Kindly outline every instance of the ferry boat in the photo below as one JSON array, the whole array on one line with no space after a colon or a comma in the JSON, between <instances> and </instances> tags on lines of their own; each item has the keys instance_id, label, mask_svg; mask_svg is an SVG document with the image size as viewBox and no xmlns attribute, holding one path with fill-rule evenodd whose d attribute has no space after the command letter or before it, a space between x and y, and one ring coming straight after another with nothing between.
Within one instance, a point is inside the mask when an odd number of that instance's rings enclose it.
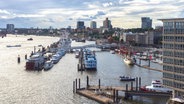
<instances>
[{"instance_id":1,"label":"ferry boat","mask_svg":"<svg viewBox=\"0 0 184 104\"><path fill-rule=\"evenodd\" d=\"M26 66L26 70L39 70L43 69L43 67L45 60L43 54L44 53L33 53L35 54L31 55L29 59L27 59L26 64L25 68Z\"/></svg>"},{"instance_id":2,"label":"ferry boat","mask_svg":"<svg viewBox=\"0 0 184 104\"><path fill-rule=\"evenodd\" d=\"M97 67L97 62L95 54L89 50L85 50L84 53L83 59L84 57L83 61L84 59L84 65L85 69L95 69L96 71Z\"/></svg>"},{"instance_id":3,"label":"ferry boat","mask_svg":"<svg viewBox=\"0 0 184 104\"><path fill-rule=\"evenodd\" d=\"M120 81L135 81L135 78L134 77L126 76L120 76L119 79L120 77Z\"/></svg>"},{"instance_id":4,"label":"ferry boat","mask_svg":"<svg viewBox=\"0 0 184 104\"><path fill-rule=\"evenodd\" d=\"M172 92L172 90L168 88L163 87L160 81L158 80L153 80L151 84L152 85L141 87L140 89L143 91L150 91L163 92Z\"/></svg>"}]
</instances>

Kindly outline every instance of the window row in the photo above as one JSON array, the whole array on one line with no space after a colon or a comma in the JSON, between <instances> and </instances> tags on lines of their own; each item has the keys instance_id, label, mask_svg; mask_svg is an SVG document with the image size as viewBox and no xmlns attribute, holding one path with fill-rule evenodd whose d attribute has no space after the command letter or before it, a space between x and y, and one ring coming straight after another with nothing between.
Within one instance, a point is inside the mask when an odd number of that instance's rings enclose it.
<instances>
[{"instance_id":1,"label":"window row","mask_svg":"<svg viewBox=\"0 0 184 104\"><path fill-rule=\"evenodd\" d=\"M176 57L180 58L184 58L184 52L175 52L167 51L163 51L163 56Z\"/></svg>"},{"instance_id":2,"label":"window row","mask_svg":"<svg viewBox=\"0 0 184 104\"><path fill-rule=\"evenodd\" d=\"M184 50L184 44L174 44L176 45L172 44L163 44L163 48L170 49L171 49Z\"/></svg>"},{"instance_id":3,"label":"window row","mask_svg":"<svg viewBox=\"0 0 184 104\"><path fill-rule=\"evenodd\" d=\"M172 41L179 42L184 42L184 36L163 36L163 41L171 41L174 42Z\"/></svg>"},{"instance_id":4,"label":"window row","mask_svg":"<svg viewBox=\"0 0 184 104\"><path fill-rule=\"evenodd\" d=\"M179 83L165 80L163 80L163 84L169 86L176 88L183 89L184 84Z\"/></svg>"},{"instance_id":5,"label":"window row","mask_svg":"<svg viewBox=\"0 0 184 104\"><path fill-rule=\"evenodd\" d=\"M179 59L175 59L165 58L163 59L163 63L172 64L177 65L184 66L184 60Z\"/></svg>"},{"instance_id":6,"label":"window row","mask_svg":"<svg viewBox=\"0 0 184 104\"><path fill-rule=\"evenodd\" d=\"M171 66L168 66L164 65L163 68L163 70L173 72L184 74L184 72L183 68Z\"/></svg>"}]
</instances>

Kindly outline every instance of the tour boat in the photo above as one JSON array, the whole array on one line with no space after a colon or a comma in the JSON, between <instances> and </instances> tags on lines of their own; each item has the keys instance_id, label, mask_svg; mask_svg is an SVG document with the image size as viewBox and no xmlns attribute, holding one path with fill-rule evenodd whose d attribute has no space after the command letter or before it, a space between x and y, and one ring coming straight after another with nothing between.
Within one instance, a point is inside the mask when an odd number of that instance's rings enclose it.
<instances>
[{"instance_id":1,"label":"tour boat","mask_svg":"<svg viewBox=\"0 0 184 104\"><path fill-rule=\"evenodd\" d=\"M119 79L120 77L120 81L135 81L135 78L134 77L126 76L120 76Z\"/></svg>"},{"instance_id":2,"label":"tour boat","mask_svg":"<svg viewBox=\"0 0 184 104\"><path fill-rule=\"evenodd\" d=\"M44 53L34 53L34 54L30 56L30 57L26 62L26 70L39 70L43 69L43 67L45 60L43 54Z\"/></svg>"},{"instance_id":3,"label":"tour boat","mask_svg":"<svg viewBox=\"0 0 184 104\"><path fill-rule=\"evenodd\" d=\"M54 64L53 63L52 61L46 61L44 64L43 69L46 71L52 68Z\"/></svg>"},{"instance_id":4,"label":"tour boat","mask_svg":"<svg viewBox=\"0 0 184 104\"><path fill-rule=\"evenodd\" d=\"M95 69L96 71L97 66L97 62L95 54L89 50L85 50L87 51L84 51L84 57L83 55L84 60L83 58L84 62L85 69Z\"/></svg>"},{"instance_id":5,"label":"tour boat","mask_svg":"<svg viewBox=\"0 0 184 104\"><path fill-rule=\"evenodd\" d=\"M150 91L163 92L172 92L172 90L168 88L163 87L160 81L158 80L153 80L151 84L152 85L141 87L140 89L143 91Z\"/></svg>"}]
</instances>

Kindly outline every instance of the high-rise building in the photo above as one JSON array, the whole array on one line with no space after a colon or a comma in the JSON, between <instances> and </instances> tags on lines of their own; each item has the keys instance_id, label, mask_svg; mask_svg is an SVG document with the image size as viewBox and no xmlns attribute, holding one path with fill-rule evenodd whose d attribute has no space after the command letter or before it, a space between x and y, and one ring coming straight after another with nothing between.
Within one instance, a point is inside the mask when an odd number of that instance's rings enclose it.
<instances>
[{"instance_id":1,"label":"high-rise building","mask_svg":"<svg viewBox=\"0 0 184 104\"><path fill-rule=\"evenodd\" d=\"M172 89L173 89L173 97L184 97L184 18L176 18L172 19L160 19L163 23L163 61L163 85Z\"/></svg>"},{"instance_id":2,"label":"high-rise building","mask_svg":"<svg viewBox=\"0 0 184 104\"><path fill-rule=\"evenodd\" d=\"M77 24L77 29L85 29L84 22L85 21L78 21Z\"/></svg>"},{"instance_id":3,"label":"high-rise building","mask_svg":"<svg viewBox=\"0 0 184 104\"><path fill-rule=\"evenodd\" d=\"M109 21L108 18L105 18L107 19L103 21L103 28L106 28L111 29L112 27L110 19Z\"/></svg>"},{"instance_id":4,"label":"high-rise building","mask_svg":"<svg viewBox=\"0 0 184 104\"><path fill-rule=\"evenodd\" d=\"M14 30L14 24L7 24L6 29L7 29L7 33L14 33L15 28Z\"/></svg>"},{"instance_id":5,"label":"high-rise building","mask_svg":"<svg viewBox=\"0 0 184 104\"><path fill-rule=\"evenodd\" d=\"M97 25L95 21L91 21L90 24L90 28L95 29L97 28Z\"/></svg>"},{"instance_id":6,"label":"high-rise building","mask_svg":"<svg viewBox=\"0 0 184 104\"><path fill-rule=\"evenodd\" d=\"M141 28L144 29L148 29L152 28L152 19L151 19L148 17L143 17L141 18L142 24Z\"/></svg>"}]
</instances>

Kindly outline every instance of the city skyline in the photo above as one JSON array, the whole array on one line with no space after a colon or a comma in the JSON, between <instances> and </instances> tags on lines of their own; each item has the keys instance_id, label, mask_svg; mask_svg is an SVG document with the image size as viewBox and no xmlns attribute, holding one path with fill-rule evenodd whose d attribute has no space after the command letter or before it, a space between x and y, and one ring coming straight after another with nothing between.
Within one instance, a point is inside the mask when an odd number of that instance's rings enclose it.
<instances>
[{"instance_id":1,"label":"city skyline","mask_svg":"<svg viewBox=\"0 0 184 104\"><path fill-rule=\"evenodd\" d=\"M53 0L46 0L42 1L32 0L15 0L17 1L11 0L7 0L5 1L0 1L1 4L0 9L0 28L6 27L6 24L14 24L16 28L23 27L32 27L47 28L51 26L55 28L61 28L70 26L75 29L77 21L84 21L86 27L89 27L91 21L96 21L99 27L103 25L103 20L108 17L110 21L111 20L113 27L128 28L141 28L141 17L150 17L153 21L153 27L162 25L162 22L156 19L167 18L184 18L184 9L180 9L184 7L184 1L180 0L137 0L92 0L94 1L88 0L73 0L70 2L66 0L59 1Z\"/></svg>"}]
</instances>

